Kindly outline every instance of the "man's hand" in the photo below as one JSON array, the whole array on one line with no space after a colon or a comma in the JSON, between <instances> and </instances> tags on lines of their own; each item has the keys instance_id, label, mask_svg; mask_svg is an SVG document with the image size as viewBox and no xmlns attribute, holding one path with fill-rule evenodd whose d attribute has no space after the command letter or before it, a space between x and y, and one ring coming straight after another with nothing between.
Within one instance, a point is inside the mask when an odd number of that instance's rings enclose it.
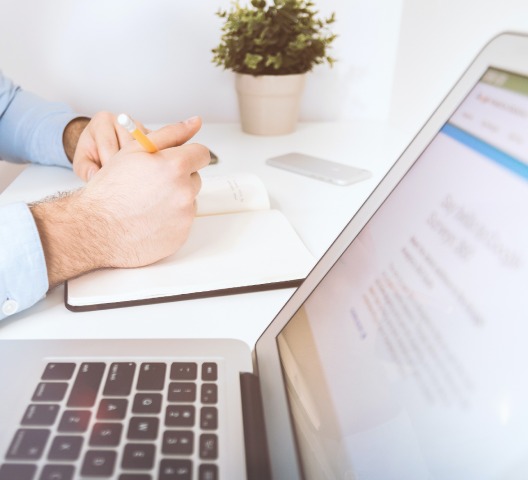
<instances>
[{"instance_id":1,"label":"man's hand","mask_svg":"<svg viewBox=\"0 0 528 480\"><path fill-rule=\"evenodd\" d=\"M130 133L117 124L116 116L109 112L99 112L90 119L83 118L75 119L66 127L63 138L66 153L73 165L74 171L82 180L87 181L126 144L134 139ZM138 125L141 130L147 132L142 125Z\"/></svg>"},{"instance_id":2,"label":"man's hand","mask_svg":"<svg viewBox=\"0 0 528 480\"><path fill-rule=\"evenodd\" d=\"M168 126L149 134L149 138L158 146L159 152L152 154L147 153L135 142L127 142L116 155L105 160L105 168L99 171L86 186L70 195L35 204L31 206L41 238L45 254L50 287L94 269L108 267L134 267L150 264L175 252L186 241L195 213L195 199L202 183L198 171L210 162L209 149L199 144L185 144L199 129L202 123L198 117L182 123Z\"/></svg>"}]
</instances>

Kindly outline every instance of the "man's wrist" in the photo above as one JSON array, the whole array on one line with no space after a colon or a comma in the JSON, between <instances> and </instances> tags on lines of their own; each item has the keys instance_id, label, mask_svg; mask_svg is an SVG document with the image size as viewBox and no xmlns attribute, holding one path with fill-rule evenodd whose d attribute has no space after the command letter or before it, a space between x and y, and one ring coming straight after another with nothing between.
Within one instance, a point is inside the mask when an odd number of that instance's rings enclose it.
<instances>
[{"instance_id":1,"label":"man's wrist","mask_svg":"<svg viewBox=\"0 0 528 480\"><path fill-rule=\"evenodd\" d=\"M69 122L66 126L63 133L63 140L64 150L69 161L73 164L73 160L75 152L80 136L90 121L90 118L86 117L77 117Z\"/></svg>"},{"instance_id":2,"label":"man's wrist","mask_svg":"<svg viewBox=\"0 0 528 480\"><path fill-rule=\"evenodd\" d=\"M29 206L39 233L44 253L50 289L67 280L88 272L108 265L103 254L105 250L105 243L101 236L102 227L100 218L95 222L95 217L92 212L81 200L81 190L49 200L28 205Z\"/></svg>"}]
</instances>

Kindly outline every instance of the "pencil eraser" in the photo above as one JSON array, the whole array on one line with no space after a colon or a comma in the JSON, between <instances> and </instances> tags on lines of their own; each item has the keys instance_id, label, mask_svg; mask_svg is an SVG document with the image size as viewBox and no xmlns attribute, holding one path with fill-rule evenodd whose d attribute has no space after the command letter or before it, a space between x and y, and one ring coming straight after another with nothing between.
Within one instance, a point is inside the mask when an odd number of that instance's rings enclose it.
<instances>
[{"instance_id":1,"label":"pencil eraser","mask_svg":"<svg viewBox=\"0 0 528 480\"><path fill-rule=\"evenodd\" d=\"M117 120L118 124L122 126L127 130L130 132L134 131L136 128L136 126L130 117L126 114L123 113L118 115Z\"/></svg>"}]
</instances>

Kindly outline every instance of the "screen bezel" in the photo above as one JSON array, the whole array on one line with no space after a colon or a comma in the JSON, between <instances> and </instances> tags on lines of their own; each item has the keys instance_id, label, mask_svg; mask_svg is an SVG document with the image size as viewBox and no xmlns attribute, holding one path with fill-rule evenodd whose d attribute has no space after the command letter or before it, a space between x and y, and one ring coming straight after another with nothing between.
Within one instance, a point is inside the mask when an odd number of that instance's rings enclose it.
<instances>
[{"instance_id":1,"label":"screen bezel","mask_svg":"<svg viewBox=\"0 0 528 480\"><path fill-rule=\"evenodd\" d=\"M489 68L496 68L528 76L528 35L518 33L506 32L495 37L485 46L385 176L370 196L315 266L301 286L294 293L259 339L255 347L255 361L260 379L271 462L274 477L302 478L302 471L296 446L277 343L277 337L288 322L358 234L419 157L475 85Z\"/></svg>"}]
</instances>

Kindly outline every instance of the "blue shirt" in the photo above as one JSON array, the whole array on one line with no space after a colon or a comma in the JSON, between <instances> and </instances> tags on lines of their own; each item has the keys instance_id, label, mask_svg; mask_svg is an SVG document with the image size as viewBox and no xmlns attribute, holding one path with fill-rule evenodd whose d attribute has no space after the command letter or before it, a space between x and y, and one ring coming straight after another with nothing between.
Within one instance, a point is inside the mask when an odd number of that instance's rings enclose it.
<instances>
[{"instance_id":1,"label":"blue shirt","mask_svg":"<svg viewBox=\"0 0 528 480\"><path fill-rule=\"evenodd\" d=\"M64 129L69 122L78 116L65 104L45 101L15 85L0 72L0 159L21 163L34 163L72 167L65 153L62 140ZM44 297L49 288L46 265L41 241L32 215L27 205L22 202L0 206L0 319L31 306Z\"/></svg>"}]
</instances>

